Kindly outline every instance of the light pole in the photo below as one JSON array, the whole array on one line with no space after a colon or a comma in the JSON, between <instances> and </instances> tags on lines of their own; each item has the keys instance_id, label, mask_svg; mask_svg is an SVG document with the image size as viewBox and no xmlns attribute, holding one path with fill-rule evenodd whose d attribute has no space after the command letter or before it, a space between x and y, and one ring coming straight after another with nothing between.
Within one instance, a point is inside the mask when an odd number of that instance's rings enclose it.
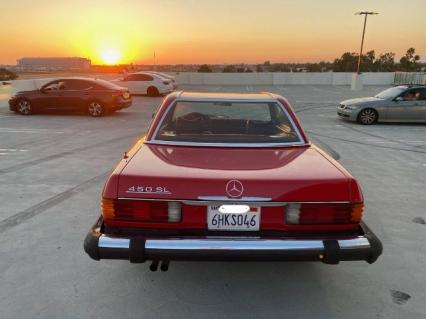
<instances>
[{"instance_id":1,"label":"light pole","mask_svg":"<svg viewBox=\"0 0 426 319\"><path fill-rule=\"evenodd\" d=\"M362 12L358 12L354 14L359 15L364 15L364 23L362 37L361 46L358 60L357 69L357 74L361 74L360 73L361 57L362 55L364 40L366 26L367 18L368 15L376 15L379 13L375 12L369 12L366 11Z\"/></svg>"}]
</instances>

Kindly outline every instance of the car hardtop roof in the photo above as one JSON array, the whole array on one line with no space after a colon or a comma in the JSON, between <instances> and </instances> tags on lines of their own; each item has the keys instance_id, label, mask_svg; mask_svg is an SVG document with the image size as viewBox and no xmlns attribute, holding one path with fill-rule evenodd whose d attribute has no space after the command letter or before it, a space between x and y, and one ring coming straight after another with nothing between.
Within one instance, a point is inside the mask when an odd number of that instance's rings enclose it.
<instances>
[{"instance_id":1,"label":"car hardtop roof","mask_svg":"<svg viewBox=\"0 0 426 319\"><path fill-rule=\"evenodd\" d=\"M266 92L256 93L241 93L219 92L201 92L183 91L179 91L175 93L176 95L176 100L185 101L230 101L228 102L246 101L250 102L251 101L266 101L270 102L279 100L277 96L271 93Z\"/></svg>"},{"instance_id":2,"label":"car hardtop roof","mask_svg":"<svg viewBox=\"0 0 426 319\"><path fill-rule=\"evenodd\" d=\"M153 71L137 71L133 72L129 72L125 75L136 74L147 74L151 75L153 74L157 74L157 72Z\"/></svg>"},{"instance_id":3,"label":"car hardtop roof","mask_svg":"<svg viewBox=\"0 0 426 319\"><path fill-rule=\"evenodd\" d=\"M395 86L397 87L406 88L406 89L411 88L426 88L426 85L424 84L399 84Z\"/></svg>"},{"instance_id":4,"label":"car hardtop roof","mask_svg":"<svg viewBox=\"0 0 426 319\"><path fill-rule=\"evenodd\" d=\"M58 77L60 78L53 79L49 82L65 80L75 80L92 81L100 81L98 80L108 81L103 79L92 77Z\"/></svg>"},{"instance_id":5,"label":"car hardtop roof","mask_svg":"<svg viewBox=\"0 0 426 319\"><path fill-rule=\"evenodd\" d=\"M103 79L92 77L62 77L54 79L53 79L49 81L42 85L42 87L47 85L53 82L58 81L74 80L87 81L92 83L95 84L95 83L100 84L104 86L104 88L111 89L125 89L125 88L105 79Z\"/></svg>"}]
</instances>

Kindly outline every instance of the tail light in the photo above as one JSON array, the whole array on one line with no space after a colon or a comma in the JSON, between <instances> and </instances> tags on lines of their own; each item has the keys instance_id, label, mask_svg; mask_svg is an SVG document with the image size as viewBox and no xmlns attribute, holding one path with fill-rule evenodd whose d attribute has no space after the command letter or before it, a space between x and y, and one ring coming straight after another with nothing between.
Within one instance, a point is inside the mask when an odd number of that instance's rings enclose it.
<instances>
[{"instance_id":1,"label":"tail light","mask_svg":"<svg viewBox=\"0 0 426 319\"><path fill-rule=\"evenodd\" d=\"M176 223L181 221L181 204L178 202L156 201L134 200L113 199L103 198L101 205L103 217L108 220L138 222L167 223Z\"/></svg>"},{"instance_id":2,"label":"tail light","mask_svg":"<svg viewBox=\"0 0 426 319\"><path fill-rule=\"evenodd\" d=\"M361 220L364 205L361 203L354 204L346 203L302 203L300 204L289 204L286 209L286 220L287 224L313 225L318 224L358 224Z\"/></svg>"}]
</instances>

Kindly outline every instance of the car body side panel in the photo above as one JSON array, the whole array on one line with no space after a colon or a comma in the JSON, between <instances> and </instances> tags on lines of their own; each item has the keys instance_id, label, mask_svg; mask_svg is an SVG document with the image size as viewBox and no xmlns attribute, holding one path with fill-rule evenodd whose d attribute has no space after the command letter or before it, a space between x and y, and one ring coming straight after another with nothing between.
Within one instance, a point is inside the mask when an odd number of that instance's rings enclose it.
<instances>
[{"instance_id":1,"label":"car body side panel","mask_svg":"<svg viewBox=\"0 0 426 319\"><path fill-rule=\"evenodd\" d=\"M147 94L147 90L149 82L145 81L123 81L123 85L124 85L129 88L129 91L133 94Z\"/></svg>"},{"instance_id":2,"label":"car body side panel","mask_svg":"<svg viewBox=\"0 0 426 319\"><path fill-rule=\"evenodd\" d=\"M419 119L422 121L426 122L426 98L424 99L419 101L418 111L419 113Z\"/></svg>"},{"instance_id":3,"label":"car body side panel","mask_svg":"<svg viewBox=\"0 0 426 319\"><path fill-rule=\"evenodd\" d=\"M409 113L411 113L414 109L413 108L413 101L388 101L387 104L386 115L385 119L388 121L402 121L411 120L413 115Z\"/></svg>"},{"instance_id":4,"label":"car body side panel","mask_svg":"<svg viewBox=\"0 0 426 319\"><path fill-rule=\"evenodd\" d=\"M61 96L60 92L56 91L45 92L43 93L40 91L29 95L29 97L30 101L34 101L35 106L37 111L54 110L58 108L61 104Z\"/></svg>"}]
</instances>

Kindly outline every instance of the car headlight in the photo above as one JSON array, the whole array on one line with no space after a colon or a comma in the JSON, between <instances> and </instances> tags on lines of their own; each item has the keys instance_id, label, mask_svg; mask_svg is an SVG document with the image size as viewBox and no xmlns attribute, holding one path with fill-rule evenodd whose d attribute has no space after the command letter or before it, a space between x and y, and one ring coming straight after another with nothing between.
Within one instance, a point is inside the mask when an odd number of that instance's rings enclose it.
<instances>
[{"instance_id":1,"label":"car headlight","mask_svg":"<svg viewBox=\"0 0 426 319\"><path fill-rule=\"evenodd\" d=\"M348 105L350 106L346 106L345 109L351 110L355 110L360 108L360 106L356 105Z\"/></svg>"}]
</instances>

